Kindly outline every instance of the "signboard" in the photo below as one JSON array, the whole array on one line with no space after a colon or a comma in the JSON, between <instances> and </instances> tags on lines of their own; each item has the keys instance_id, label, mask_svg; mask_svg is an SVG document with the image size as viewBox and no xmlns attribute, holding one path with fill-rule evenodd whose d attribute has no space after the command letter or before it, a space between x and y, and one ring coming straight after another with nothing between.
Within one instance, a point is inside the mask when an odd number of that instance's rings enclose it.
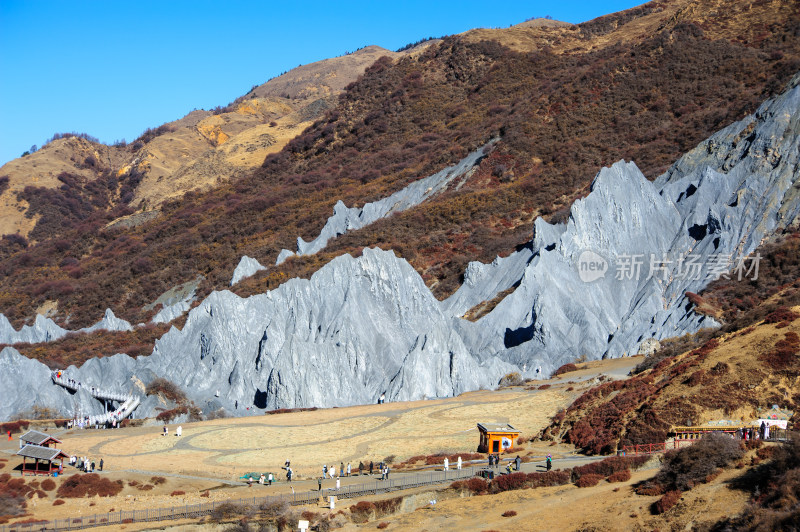
<instances>
[{"instance_id":1,"label":"signboard","mask_svg":"<svg viewBox=\"0 0 800 532\"><path fill-rule=\"evenodd\" d=\"M788 420L783 420L766 418L758 419L755 425L760 427L762 422L771 428L775 428L776 427L782 429L786 429L788 424Z\"/></svg>"}]
</instances>

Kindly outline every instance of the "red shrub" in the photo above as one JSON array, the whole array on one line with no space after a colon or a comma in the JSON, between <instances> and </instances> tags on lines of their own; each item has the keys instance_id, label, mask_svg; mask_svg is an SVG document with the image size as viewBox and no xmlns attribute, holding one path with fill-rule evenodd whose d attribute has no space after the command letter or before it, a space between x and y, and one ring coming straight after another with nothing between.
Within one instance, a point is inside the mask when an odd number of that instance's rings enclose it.
<instances>
[{"instance_id":1,"label":"red shrub","mask_svg":"<svg viewBox=\"0 0 800 532\"><path fill-rule=\"evenodd\" d=\"M526 487L527 475L524 473L517 472L498 476L493 479L490 484L489 489L491 493L496 493L520 489Z\"/></svg>"},{"instance_id":2,"label":"red shrub","mask_svg":"<svg viewBox=\"0 0 800 532\"><path fill-rule=\"evenodd\" d=\"M57 493L59 497L68 498L77 498L87 496L91 497L97 495L107 497L117 495L123 488L123 481L113 482L97 474L91 473L89 474L77 474L70 477L59 487Z\"/></svg>"},{"instance_id":3,"label":"red shrub","mask_svg":"<svg viewBox=\"0 0 800 532\"><path fill-rule=\"evenodd\" d=\"M664 494L664 487L660 484L656 482L652 481L648 481L643 483L636 486L634 490L638 495L647 496L655 496Z\"/></svg>"},{"instance_id":4,"label":"red shrub","mask_svg":"<svg viewBox=\"0 0 800 532\"><path fill-rule=\"evenodd\" d=\"M650 458L646 456L630 457L613 456L600 461L593 462L573 468L572 473L573 479L578 480L582 475L592 474L599 475L603 477L607 477L618 472L627 471L631 468L638 468Z\"/></svg>"},{"instance_id":5,"label":"red shrub","mask_svg":"<svg viewBox=\"0 0 800 532\"><path fill-rule=\"evenodd\" d=\"M526 479L526 485L533 488L563 485L569 483L571 476L571 471L553 470L554 471L528 473Z\"/></svg>"},{"instance_id":6,"label":"red shrub","mask_svg":"<svg viewBox=\"0 0 800 532\"><path fill-rule=\"evenodd\" d=\"M61 499L57 499L53 502L53 506L56 506L65 504L65 501Z\"/></svg>"},{"instance_id":7,"label":"red shrub","mask_svg":"<svg viewBox=\"0 0 800 532\"><path fill-rule=\"evenodd\" d=\"M570 372L577 371L578 367L573 363L566 363L554 371L553 376L558 376Z\"/></svg>"},{"instance_id":8,"label":"red shrub","mask_svg":"<svg viewBox=\"0 0 800 532\"><path fill-rule=\"evenodd\" d=\"M458 481L451 483L451 488L462 490L467 490L474 494L479 494L488 493L489 485L487 481L478 477L474 477L467 480Z\"/></svg>"},{"instance_id":9,"label":"red shrub","mask_svg":"<svg viewBox=\"0 0 800 532\"><path fill-rule=\"evenodd\" d=\"M681 496L682 492L678 490L669 491L662 496L662 498L655 502L652 509L654 514L661 514L667 511L675 505L679 500Z\"/></svg>"},{"instance_id":10,"label":"red shrub","mask_svg":"<svg viewBox=\"0 0 800 532\"><path fill-rule=\"evenodd\" d=\"M384 521L384 522L379 523L377 526L378 529L384 529L388 527L389 525L389 523Z\"/></svg>"},{"instance_id":11,"label":"red shrub","mask_svg":"<svg viewBox=\"0 0 800 532\"><path fill-rule=\"evenodd\" d=\"M41 489L45 491L51 491L56 488L56 484L52 479L48 478L44 479L41 484Z\"/></svg>"},{"instance_id":12,"label":"red shrub","mask_svg":"<svg viewBox=\"0 0 800 532\"><path fill-rule=\"evenodd\" d=\"M688 386L696 386L702 383L704 377L706 373L704 369L700 369L695 372L685 381Z\"/></svg>"},{"instance_id":13,"label":"red shrub","mask_svg":"<svg viewBox=\"0 0 800 532\"><path fill-rule=\"evenodd\" d=\"M585 474L580 476L575 483L576 486L582 488L587 487L591 487L596 485L605 478L603 475L597 474Z\"/></svg>"},{"instance_id":14,"label":"red shrub","mask_svg":"<svg viewBox=\"0 0 800 532\"><path fill-rule=\"evenodd\" d=\"M170 496L176 496L185 495L185 491L180 490L176 490L172 492L171 492Z\"/></svg>"},{"instance_id":15,"label":"red shrub","mask_svg":"<svg viewBox=\"0 0 800 532\"><path fill-rule=\"evenodd\" d=\"M376 507L372 502L366 501L361 501L356 504L349 507L354 522L359 523L366 523L375 512L376 514Z\"/></svg>"},{"instance_id":16,"label":"red shrub","mask_svg":"<svg viewBox=\"0 0 800 532\"><path fill-rule=\"evenodd\" d=\"M517 515L517 512L513 510L506 510L502 515L502 517L512 517Z\"/></svg>"},{"instance_id":17,"label":"red shrub","mask_svg":"<svg viewBox=\"0 0 800 532\"><path fill-rule=\"evenodd\" d=\"M777 323L786 321L791 322L797 319L800 315L794 312L790 309L786 307L778 307L776 310L766 316L763 322L768 324Z\"/></svg>"},{"instance_id":18,"label":"red shrub","mask_svg":"<svg viewBox=\"0 0 800 532\"><path fill-rule=\"evenodd\" d=\"M625 482L631 479L631 474L629 470L624 470L622 471L618 471L612 474L608 477L608 481L613 483L614 482Z\"/></svg>"}]
</instances>

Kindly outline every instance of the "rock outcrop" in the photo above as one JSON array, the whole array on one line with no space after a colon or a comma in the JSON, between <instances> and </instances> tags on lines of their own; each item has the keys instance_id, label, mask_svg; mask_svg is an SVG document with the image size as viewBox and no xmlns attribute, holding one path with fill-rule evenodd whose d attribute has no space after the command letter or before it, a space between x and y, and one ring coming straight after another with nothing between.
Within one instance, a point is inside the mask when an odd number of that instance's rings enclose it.
<instances>
[{"instance_id":1,"label":"rock outcrop","mask_svg":"<svg viewBox=\"0 0 800 532\"><path fill-rule=\"evenodd\" d=\"M231 279L230 286L234 285L243 279L251 276L259 271L267 269L257 260L247 256L243 256L234 271Z\"/></svg>"},{"instance_id":2,"label":"rock outcrop","mask_svg":"<svg viewBox=\"0 0 800 532\"><path fill-rule=\"evenodd\" d=\"M41 315L37 315L33 326L23 325L18 332L3 314L0 314L0 344L33 343L49 342L62 338L71 332L80 333L90 333L98 330L121 331L129 331L133 329L129 322L116 317L111 309L106 309L104 317L94 325L73 331L61 328L52 320Z\"/></svg>"},{"instance_id":3,"label":"rock outcrop","mask_svg":"<svg viewBox=\"0 0 800 532\"><path fill-rule=\"evenodd\" d=\"M496 383L496 375L509 367L489 358L483 366L478 364L449 325L449 320L416 271L407 262L388 251L367 248L357 260L347 255L338 257L307 280L293 279L268 293L243 299L230 292L215 292L189 314L183 330L173 329L157 342L153 355L141 360L137 370L166 377L182 387L205 410L222 406L230 410L249 405L267 409L302 406L339 406L374 402L383 391L390 400L448 396Z\"/></svg>"},{"instance_id":4,"label":"rock outcrop","mask_svg":"<svg viewBox=\"0 0 800 532\"><path fill-rule=\"evenodd\" d=\"M418 205L442 191L455 180L466 176L476 167L498 139L494 139L471 153L455 165L446 168L434 174L415 181L403 189L381 200L365 204L362 208L348 208L342 201L338 201L334 207L334 214L329 218L317 238L308 243L298 236L296 255L306 255L316 253L325 247L329 240L353 230L362 228L394 213L401 212ZM279 253L276 263L280 264L295 253L285 249Z\"/></svg>"}]
</instances>

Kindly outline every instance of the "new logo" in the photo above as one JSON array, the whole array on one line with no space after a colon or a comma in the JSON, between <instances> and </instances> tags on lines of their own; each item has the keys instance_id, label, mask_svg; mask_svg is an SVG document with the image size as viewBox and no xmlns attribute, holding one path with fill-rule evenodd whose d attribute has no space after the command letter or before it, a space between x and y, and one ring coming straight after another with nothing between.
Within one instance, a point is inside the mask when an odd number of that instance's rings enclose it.
<instances>
[{"instance_id":1,"label":"new logo","mask_svg":"<svg viewBox=\"0 0 800 532\"><path fill-rule=\"evenodd\" d=\"M590 250L585 250L579 255L577 265L579 277L583 282L590 283L598 279L603 278L608 270L608 261L600 255Z\"/></svg>"}]
</instances>

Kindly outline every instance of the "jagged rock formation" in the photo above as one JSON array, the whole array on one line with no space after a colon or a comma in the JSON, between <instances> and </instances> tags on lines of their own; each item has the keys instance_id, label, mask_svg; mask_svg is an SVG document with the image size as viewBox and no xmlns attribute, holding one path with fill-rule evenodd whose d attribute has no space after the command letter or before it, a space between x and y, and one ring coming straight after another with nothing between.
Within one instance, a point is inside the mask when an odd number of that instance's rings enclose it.
<instances>
[{"instance_id":1,"label":"jagged rock formation","mask_svg":"<svg viewBox=\"0 0 800 532\"><path fill-rule=\"evenodd\" d=\"M134 328L126 321L116 317L111 309L106 309L104 317L92 326L72 331L61 328L52 320L41 315L37 315L33 326L23 325L19 331L15 330L6 317L0 313L0 344L32 343L49 342L63 337L71 332L82 333L90 333L98 330L121 331L129 331Z\"/></svg>"},{"instance_id":2,"label":"jagged rock formation","mask_svg":"<svg viewBox=\"0 0 800 532\"><path fill-rule=\"evenodd\" d=\"M685 291L698 292L717 275L733 268L773 231L793 222L800 210L800 195L796 190L800 160L800 75L785 94L763 104L756 114L722 130L682 158L657 181L649 183L633 163L619 162L598 172L589 195L573 205L567 224L553 226L537 219L531 245L490 265L471 264L463 287L447 301L437 302L412 267L389 251L366 249L358 260L346 255L336 258L307 280L293 279L268 293L243 299L229 292L214 292L190 313L182 331L174 328L158 341L152 355L133 360L123 355L88 362L68 371L78 379L121 388L163 376L181 386L206 412L215 408L331 406L373 402L383 391L393 400L443 396L497 383L500 377L514 370L535 377L534 368L544 374L583 355L590 359L635 353L643 341L684 334L716 323L693 312ZM38 390L38 404L66 405L64 395L55 395L39 376L44 366L7 348L0 355L0 386L8 385L18 402L22 390ZM458 318L466 308L513 289L494 309L474 323ZM154 399L150 398L139 408L143 416L153 412Z\"/></svg>"},{"instance_id":3,"label":"jagged rock formation","mask_svg":"<svg viewBox=\"0 0 800 532\"><path fill-rule=\"evenodd\" d=\"M771 231L791 223L798 213L798 195L793 186L798 180L800 133L800 77L796 77L788 92L762 105L756 114L720 131L684 157L654 183L649 183L632 163L619 162L597 174L590 195L574 204L565 229L537 225L534 255L519 280L519 287L477 323L455 322L470 349L481 356L494 355L525 368L542 365L546 373L582 355L590 359L635 353L644 338L663 339L717 324L693 313L684 292L698 292L717 276L740 265L744 274L754 264L746 258ZM507 260L511 270L518 262ZM465 290L480 292L473 285ZM592 264L602 270L589 271Z\"/></svg>"},{"instance_id":4,"label":"jagged rock formation","mask_svg":"<svg viewBox=\"0 0 800 532\"><path fill-rule=\"evenodd\" d=\"M258 260L247 256L243 256L234 271L231 279L230 286L234 285L243 279L251 276L259 271L266 269Z\"/></svg>"},{"instance_id":5,"label":"jagged rock formation","mask_svg":"<svg viewBox=\"0 0 800 532\"><path fill-rule=\"evenodd\" d=\"M62 337L69 332L60 327L50 319L38 313L33 326L23 325L18 332L3 314L0 314L0 343L6 344L25 343L34 343L51 341Z\"/></svg>"},{"instance_id":6,"label":"jagged rock formation","mask_svg":"<svg viewBox=\"0 0 800 532\"><path fill-rule=\"evenodd\" d=\"M389 252L367 248L358 260L346 255L337 258L307 280L293 279L269 293L243 299L229 292L215 292L190 313L182 332L174 328L157 342L153 355L141 361L142 368L178 383L198 404L220 393L220 398L202 407L234 409L237 404L268 408L291 406L337 406L374 402L383 391L392 400L445 396L496 383L496 375L509 367L488 359L482 368L470 355L420 277L407 262Z\"/></svg>"},{"instance_id":7,"label":"jagged rock formation","mask_svg":"<svg viewBox=\"0 0 800 532\"><path fill-rule=\"evenodd\" d=\"M77 332L82 332L89 333L97 330L120 331L131 331L133 328L130 323L125 320L116 317L111 309L106 309L103 319L89 327L81 329Z\"/></svg>"},{"instance_id":8,"label":"jagged rock formation","mask_svg":"<svg viewBox=\"0 0 800 532\"><path fill-rule=\"evenodd\" d=\"M381 200L365 204L362 208L348 208L341 200L336 203L333 216L329 218L317 238L310 242L305 242L301 237L297 238L297 255L314 254L324 248L329 240L350 231L362 228L394 213L403 211L418 205L443 190L455 180L469 175L491 148L500 139L494 139L474 151L455 165L446 168L434 174L414 182L403 189ZM279 253L276 264L280 264L295 253L285 249Z\"/></svg>"}]
</instances>

